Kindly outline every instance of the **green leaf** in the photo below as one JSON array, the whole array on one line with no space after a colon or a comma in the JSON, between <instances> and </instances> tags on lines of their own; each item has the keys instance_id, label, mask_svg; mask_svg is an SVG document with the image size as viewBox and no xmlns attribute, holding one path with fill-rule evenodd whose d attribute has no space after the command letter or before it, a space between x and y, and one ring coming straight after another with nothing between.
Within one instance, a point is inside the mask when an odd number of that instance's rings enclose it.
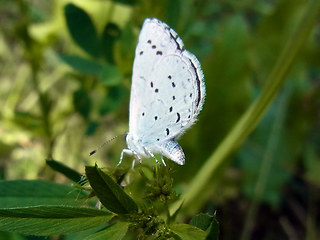
<instances>
[{"instance_id":1,"label":"green leaf","mask_svg":"<svg viewBox=\"0 0 320 240\"><path fill-rule=\"evenodd\" d=\"M76 183L80 183L82 180L82 174L79 173L73 169L70 168L62 163L52 159L47 159L46 162L50 167L58 172L62 173L65 176Z\"/></svg>"},{"instance_id":2,"label":"green leaf","mask_svg":"<svg viewBox=\"0 0 320 240\"><path fill-rule=\"evenodd\" d=\"M218 239L219 233L219 224L217 220L216 219L215 215L204 214L202 213L195 216L191 219L190 224L207 232L207 236L206 239L208 239L213 240Z\"/></svg>"},{"instance_id":3,"label":"green leaf","mask_svg":"<svg viewBox=\"0 0 320 240\"><path fill-rule=\"evenodd\" d=\"M74 41L85 51L92 56L97 57L99 56L101 50L100 47L100 41L97 33L92 21L87 13L80 8L73 4L66 4L64 11L68 28L69 31Z\"/></svg>"},{"instance_id":4,"label":"green leaf","mask_svg":"<svg viewBox=\"0 0 320 240\"><path fill-rule=\"evenodd\" d=\"M137 212L138 208L136 204L123 190L111 177L99 169L97 166L93 167L86 166L86 174L92 188L99 199L104 206L109 210L115 213L122 214L133 212Z\"/></svg>"},{"instance_id":5,"label":"green leaf","mask_svg":"<svg viewBox=\"0 0 320 240\"><path fill-rule=\"evenodd\" d=\"M106 226L105 224L92 228L79 232L72 233L65 235L64 234L63 240L82 240L91 235L106 228ZM110 223L106 224L109 225L109 224Z\"/></svg>"},{"instance_id":6,"label":"green leaf","mask_svg":"<svg viewBox=\"0 0 320 240\"><path fill-rule=\"evenodd\" d=\"M91 108L91 100L88 93L85 89L80 89L76 91L75 91L73 95L73 103L76 111L80 113L83 117L84 119L88 119Z\"/></svg>"},{"instance_id":7,"label":"green leaf","mask_svg":"<svg viewBox=\"0 0 320 240\"><path fill-rule=\"evenodd\" d=\"M169 223L170 223L174 222L181 209L183 205L183 202L181 202L181 204L179 208L177 208L175 212L169 217L168 222Z\"/></svg>"},{"instance_id":8,"label":"green leaf","mask_svg":"<svg viewBox=\"0 0 320 240\"><path fill-rule=\"evenodd\" d=\"M123 101L126 95L125 94L126 89L121 85L116 85L118 86L113 86L108 89L108 92L106 96L103 100L101 106L99 110L99 114L102 115L104 115L110 112L114 111L119 108L120 105Z\"/></svg>"},{"instance_id":9,"label":"green leaf","mask_svg":"<svg viewBox=\"0 0 320 240\"><path fill-rule=\"evenodd\" d=\"M61 60L70 66L74 69L82 73L98 75L102 69L102 65L96 62L73 55L61 55L60 58Z\"/></svg>"},{"instance_id":10,"label":"green leaf","mask_svg":"<svg viewBox=\"0 0 320 240\"><path fill-rule=\"evenodd\" d=\"M99 77L100 81L106 86L111 86L119 84L123 78L123 76L116 66L114 65L103 65Z\"/></svg>"},{"instance_id":11,"label":"green leaf","mask_svg":"<svg viewBox=\"0 0 320 240\"><path fill-rule=\"evenodd\" d=\"M207 231L207 235L206 240L218 240L219 238L220 229L219 227L219 223L214 215L214 218L213 218L211 223Z\"/></svg>"},{"instance_id":12,"label":"green leaf","mask_svg":"<svg viewBox=\"0 0 320 240\"><path fill-rule=\"evenodd\" d=\"M0 232L0 240L27 240L27 238L26 238L22 235L18 233L7 232L1 231ZM39 240L41 240L40 238Z\"/></svg>"},{"instance_id":13,"label":"green leaf","mask_svg":"<svg viewBox=\"0 0 320 240\"><path fill-rule=\"evenodd\" d=\"M50 182L37 180L16 180L12 181L0 181L0 204L1 208L6 208L21 207L43 205L62 205L79 206L84 204L87 199L87 194L84 192L69 186Z\"/></svg>"},{"instance_id":14,"label":"green leaf","mask_svg":"<svg viewBox=\"0 0 320 240\"><path fill-rule=\"evenodd\" d=\"M114 55L116 63L117 61L117 66L121 71L127 75L131 75L132 71L132 64L131 64L134 60L137 37L136 32L133 30L136 28L136 24L132 21L128 21L124 27L123 26L121 34L117 42L117 46L114 50Z\"/></svg>"},{"instance_id":15,"label":"green leaf","mask_svg":"<svg viewBox=\"0 0 320 240\"><path fill-rule=\"evenodd\" d=\"M172 232L173 232L178 235L181 239L186 240L202 240L206 239L206 232L198 228L188 224L174 224L176 225L172 225L171 228Z\"/></svg>"},{"instance_id":16,"label":"green leaf","mask_svg":"<svg viewBox=\"0 0 320 240\"><path fill-rule=\"evenodd\" d=\"M103 240L107 239L118 240L124 239L123 238L126 234L128 229L129 223L123 222L119 222L109 227L108 228L93 234L85 238L84 240Z\"/></svg>"},{"instance_id":17,"label":"green leaf","mask_svg":"<svg viewBox=\"0 0 320 240\"><path fill-rule=\"evenodd\" d=\"M109 63L114 63L113 50L115 41L119 38L121 32L119 28L116 24L112 23L108 23L105 27L102 36L102 49L105 57Z\"/></svg>"},{"instance_id":18,"label":"green leaf","mask_svg":"<svg viewBox=\"0 0 320 240\"><path fill-rule=\"evenodd\" d=\"M192 218L189 224L201 229L205 231L207 230L211 223L213 218L213 216L208 215L210 214L204 214L202 213L197 215Z\"/></svg>"},{"instance_id":19,"label":"green leaf","mask_svg":"<svg viewBox=\"0 0 320 240\"><path fill-rule=\"evenodd\" d=\"M87 135L85 136L89 136L94 134L99 126L99 123L95 121L90 121L88 124L85 134Z\"/></svg>"},{"instance_id":20,"label":"green leaf","mask_svg":"<svg viewBox=\"0 0 320 240\"><path fill-rule=\"evenodd\" d=\"M46 236L54 234L63 234L80 231L92 228L109 221L113 215L110 213L105 211L94 209L74 207L50 206L40 206L36 207L14 208L4 209L0 209L0 231L19 232L24 234L42 236Z\"/></svg>"}]
</instances>

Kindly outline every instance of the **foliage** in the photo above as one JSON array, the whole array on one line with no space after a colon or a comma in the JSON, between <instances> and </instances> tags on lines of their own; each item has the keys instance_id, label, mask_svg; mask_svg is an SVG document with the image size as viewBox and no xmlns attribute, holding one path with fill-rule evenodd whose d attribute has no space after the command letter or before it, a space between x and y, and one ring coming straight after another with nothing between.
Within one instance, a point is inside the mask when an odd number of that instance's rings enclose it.
<instances>
[{"instance_id":1,"label":"foliage","mask_svg":"<svg viewBox=\"0 0 320 240\"><path fill-rule=\"evenodd\" d=\"M148 0L132 1L34 1L1 1L0 51L1 73L0 103L2 107L0 114L0 191L0 231L0 239L47 239L38 236L57 235L50 239L155 239L217 239L219 234L224 239L286 239L289 235L298 239L319 239L319 158L319 72L319 28L314 27L319 14L319 1L284 0L273 2L264 0L248 1L153 1ZM156 17L166 22L179 33L188 49L199 58L205 75L207 90L206 101L198 123L179 140L186 154L186 166L179 166L167 161L168 167L151 167L153 160L146 160L132 170L128 158L120 166L115 167L124 144L123 137L110 143L91 159L87 157L89 152L105 138L110 139L127 131L130 80L136 42L141 24L146 17Z\"/></svg>"},{"instance_id":2,"label":"foliage","mask_svg":"<svg viewBox=\"0 0 320 240\"><path fill-rule=\"evenodd\" d=\"M208 216L199 227L198 221L193 221L192 225L170 223L171 216L167 215L167 221L158 215L161 208L155 208L156 204L150 204L154 201L158 202L159 206L163 205L167 206L168 201L164 198L160 197L161 193L159 193L158 198L148 196L148 191L142 191L144 202L139 204L140 206L125 192L123 188L114 181L112 177L96 166L94 167L86 167L86 177L91 188L86 187L84 181L82 181L83 185L80 189L43 181L2 181L1 203L4 203L0 209L0 230L4 231L17 232L29 235L44 236L56 234L66 234L76 232L81 232L85 230L99 227L96 232L90 233L84 232L83 239L123 239L126 235L131 236L138 235L139 239L148 236L153 236L159 239L207 239L210 235L210 239L217 239L217 235L213 238L211 237L217 228L215 216ZM167 168L160 166L153 169L153 175L162 174L156 178L162 177L167 178L163 174ZM92 204L93 200L87 201L95 195L98 201L103 205L103 209L98 209ZM67 167L60 163L56 163L56 168L62 173L66 172ZM157 168L162 168L162 171L158 171ZM51 165L55 161L51 160Z\"/></svg>"}]
</instances>

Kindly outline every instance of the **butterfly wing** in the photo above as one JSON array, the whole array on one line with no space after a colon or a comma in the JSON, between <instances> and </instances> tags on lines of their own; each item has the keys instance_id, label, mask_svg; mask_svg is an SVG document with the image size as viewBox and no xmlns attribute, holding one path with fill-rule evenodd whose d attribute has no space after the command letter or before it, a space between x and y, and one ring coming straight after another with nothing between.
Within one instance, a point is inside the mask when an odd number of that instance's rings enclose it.
<instances>
[{"instance_id":1,"label":"butterfly wing","mask_svg":"<svg viewBox=\"0 0 320 240\"><path fill-rule=\"evenodd\" d=\"M199 62L194 55L184 49L183 43L176 33L165 24L156 19L146 19L140 33L139 40L136 50L133 70L130 105L129 133L137 137L142 145L155 152L161 152L161 148L167 148L168 142L173 141L195 122L204 102L205 92L205 88L202 70Z\"/></svg>"}]
</instances>

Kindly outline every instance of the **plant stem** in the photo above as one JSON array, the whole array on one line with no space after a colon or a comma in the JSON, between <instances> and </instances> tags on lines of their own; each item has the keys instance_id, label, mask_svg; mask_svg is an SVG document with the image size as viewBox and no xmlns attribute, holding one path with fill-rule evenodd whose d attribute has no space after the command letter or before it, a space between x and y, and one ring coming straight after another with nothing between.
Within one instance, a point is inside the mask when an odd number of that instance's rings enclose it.
<instances>
[{"instance_id":1,"label":"plant stem","mask_svg":"<svg viewBox=\"0 0 320 240\"><path fill-rule=\"evenodd\" d=\"M320 8L320 0L309 0L306 7L306 10L293 35L284 47L273 69L267 79L266 84L257 100L253 103L238 121L234 127L225 138L218 147L208 159L193 179L187 191L181 196L180 200L176 202L171 206L170 211L172 213L184 202L183 208L185 208L192 204L192 203L206 186L211 178L227 157L238 148L257 125L273 101L284 82L286 77L298 55L299 51L303 48L304 44L317 20Z\"/></svg>"}]
</instances>

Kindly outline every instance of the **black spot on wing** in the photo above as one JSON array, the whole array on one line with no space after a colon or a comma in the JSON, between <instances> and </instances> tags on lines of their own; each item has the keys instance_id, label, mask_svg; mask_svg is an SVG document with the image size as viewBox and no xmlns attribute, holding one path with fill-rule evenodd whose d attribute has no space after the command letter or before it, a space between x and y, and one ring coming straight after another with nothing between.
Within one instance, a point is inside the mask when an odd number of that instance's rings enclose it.
<instances>
[{"instance_id":1,"label":"black spot on wing","mask_svg":"<svg viewBox=\"0 0 320 240\"><path fill-rule=\"evenodd\" d=\"M162 51L158 51L157 50L156 55L160 55L161 56L163 54Z\"/></svg>"},{"instance_id":2,"label":"black spot on wing","mask_svg":"<svg viewBox=\"0 0 320 240\"><path fill-rule=\"evenodd\" d=\"M138 54L143 55L143 51L139 51L141 52Z\"/></svg>"},{"instance_id":3,"label":"black spot on wing","mask_svg":"<svg viewBox=\"0 0 320 240\"><path fill-rule=\"evenodd\" d=\"M173 109L172 105L169 109L169 112L172 112Z\"/></svg>"},{"instance_id":4,"label":"black spot on wing","mask_svg":"<svg viewBox=\"0 0 320 240\"><path fill-rule=\"evenodd\" d=\"M181 114L177 113L177 118L176 122L177 124L180 120L180 115Z\"/></svg>"},{"instance_id":5,"label":"black spot on wing","mask_svg":"<svg viewBox=\"0 0 320 240\"><path fill-rule=\"evenodd\" d=\"M158 93L160 91L157 89L155 89L155 93Z\"/></svg>"},{"instance_id":6,"label":"black spot on wing","mask_svg":"<svg viewBox=\"0 0 320 240\"><path fill-rule=\"evenodd\" d=\"M155 116L154 119L157 120L158 118L158 116Z\"/></svg>"},{"instance_id":7,"label":"black spot on wing","mask_svg":"<svg viewBox=\"0 0 320 240\"><path fill-rule=\"evenodd\" d=\"M156 45L152 45L152 49L155 49L156 47Z\"/></svg>"},{"instance_id":8,"label":"black spot on wing","mask_svg":"<svg viewBox=\"0 0 320 240\"><path fill-rule=\"evenodd\" d=\"M176 87L175 83L173 82L172 81L172 86L173 88Z\"/></svg>"},{"instance_id":9,"label":"black spot on wing","mask_svg":"<svg viewBox=\"0 0 320 240\"><path fill-rule=\"evenodd\" d=\"M170 132L168 128L166 128L166 132L167 136L168 136Z\"/></svg>"},{"instance_id":10,"label":"black spot on wing","mask_svg":"<svg viewBox=\"0 0 320 240\"><path fill-rule=\"evenodd\" d=\"M150 83L151 88L153 88L153 82Z\"/></svg>"},{"instance_id":11,"label":"black spot on wing","mask_svg":"<svg viewBox=\"0 0 320 240\"><path fill-rule=\"evenodd\" d=\"M148 40L147 43L150 44L151 44L151 40Z\"/></svg>"}]
</instances>

